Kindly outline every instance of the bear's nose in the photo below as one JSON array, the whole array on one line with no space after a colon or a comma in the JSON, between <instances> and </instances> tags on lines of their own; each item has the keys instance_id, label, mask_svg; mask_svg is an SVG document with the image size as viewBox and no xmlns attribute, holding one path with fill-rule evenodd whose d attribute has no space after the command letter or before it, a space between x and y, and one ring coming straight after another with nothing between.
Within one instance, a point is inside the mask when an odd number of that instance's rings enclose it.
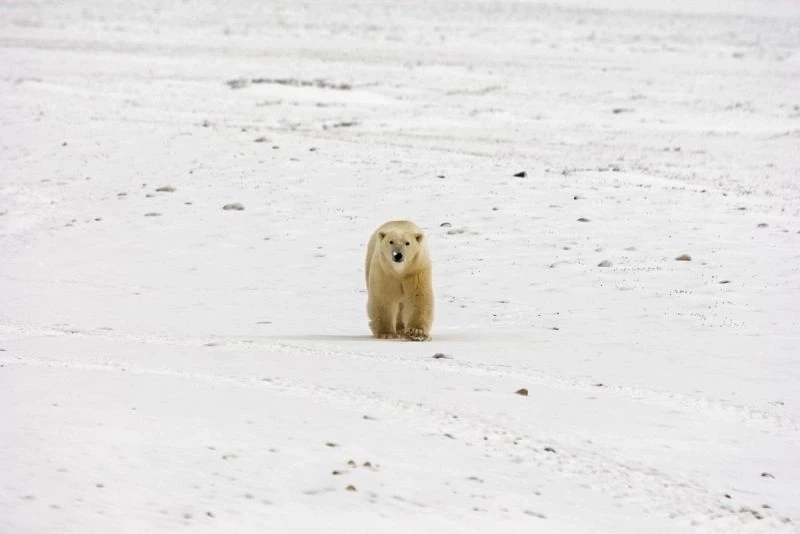
<instances>
[{"instance_id":1,"label":"bear's nose","mask_svg":"<svg viewBox=\"0 0 800 534\"><path fill-rule=\"evenodd\" d=\"M394 262L398 262L398 263L403 261L403 255L400 251L396 251L392 253L392 258Z\"/></svg>"}]
</instances>

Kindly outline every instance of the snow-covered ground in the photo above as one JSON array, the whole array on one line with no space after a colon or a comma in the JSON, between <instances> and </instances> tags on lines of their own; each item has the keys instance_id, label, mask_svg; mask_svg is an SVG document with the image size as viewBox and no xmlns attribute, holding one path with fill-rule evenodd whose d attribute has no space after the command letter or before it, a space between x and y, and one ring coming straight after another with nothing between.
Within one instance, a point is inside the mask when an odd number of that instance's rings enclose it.
<instances>
[{"instance_id":1,"label":"snow-covered ground","mask_svg":"<svg viewBox=\"0 0 800 534\"><path fill-rule=\"evenodd\" d=\"M184 532L568 532L799 531L800 515L800 5L796 0L704 1L573 0L556 2L464 0L257 2L120 1L38 2L7 0L0 10L0 533ZM363 266L366 241L375 227L391 218L410 218L428 230L434 259L437 315L431 343L372 340L367 326ZM221 209L238 201L244 211Z\"/></svg>"}]
</instances>

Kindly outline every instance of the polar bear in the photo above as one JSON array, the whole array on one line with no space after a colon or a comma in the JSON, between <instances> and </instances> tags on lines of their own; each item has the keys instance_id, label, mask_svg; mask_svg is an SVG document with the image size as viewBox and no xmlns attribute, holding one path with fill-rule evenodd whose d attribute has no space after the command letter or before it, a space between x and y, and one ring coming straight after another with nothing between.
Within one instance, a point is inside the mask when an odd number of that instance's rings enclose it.
<instances>
[{"instance_id":1,"label":"polar bear","mask_svg":"<svg viewBox=\"0 0 800 534\"><path fill-rule=\"evenodd\" d=\"M367 309L373 336L380 338L404 338L417 341L429 340L434 308L431 262L426 238L423 231L414 223L402 220L386 222L372 234L367 249L365 270L368 295Z\"/></svg>"}]
</instances>

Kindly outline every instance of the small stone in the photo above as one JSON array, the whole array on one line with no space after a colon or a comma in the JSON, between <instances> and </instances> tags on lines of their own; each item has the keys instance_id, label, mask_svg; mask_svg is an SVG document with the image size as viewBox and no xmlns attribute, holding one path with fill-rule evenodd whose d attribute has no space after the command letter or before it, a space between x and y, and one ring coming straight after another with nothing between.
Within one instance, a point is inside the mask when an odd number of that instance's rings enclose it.
<instances>
[{"instance_id":1,"label":"small stone","mask_svg":"<svg viewBox=\"0 0 800 534\"><path fill-rule=\"evenodd\" d=\"M210 511L207 511L206 514L208 517L213 518L215 517L214 513Z\"/></svg>"},{"instance_id":2,"label":"small stone","mask_svg":"<svg viewBox=\"0 0 800 534\"><path fill-rule=\"evenodd\" d=\"M335 476L337 476L343 474L341 471L335 470L330 473Z\"/></svg>"},{"instance_id":3,"label":"small stone","mask_svg":"<svg viewBox=\"0 0 800 534\"><path fill-rule=\"evenodd\" d=\"M357 465L355 461L351 459L352 460L348 460L347 465L350 467L356 467Z\"/></svg>"},{"instance_id":4,"label":"small stone","mask_svg":"<svg viewBox=\"0 0 800 534\"><path fill-rule=\"evenodd\" d=\"M246 87L250 81L244 78L240 78L238 79L230 80L225 83L232 89L238 89Z\"/></svg>"},{"instance_id":5,"label":"small stone","mask_svg":"<svg viewBox=\"0 0 800 534\"><path fill-rule=\"evenodd\" d=\"M522 396L528 396L528 391L526 388L522 388L518 390L515 393Z\"/></svg>"},{"instance_id":6,"label":"small stone","mask_svg":"<svg viewBox=\"0 0 800 534\"><path fill-rule=\"evenodd\" d=\"M550 447L545 447L544 450L545 452L556 453L556 450L554 448Z\"/></svg>"},{"instance_id":7,"label":"small stone","mask_svg":"<svg viewBox=\"0 0 800 534\"><path fill-rule=\"evenodd\" d=\"M720 284L729 284L732 282L729 280L723 280L718 283Z\"/></svg>"},{"instance_id":8,"label":"small stone","mask_svg":"<svg viewBox=\"0 0 800 534\"><path fill-rule=\"evenodd\" d=\"M263 143L268 141L268 138L263 136L255 139L254 138L254 142L259 143Z\"/></svg>"},{"instance_id":9,"label":"small stone","mask_svg":"<svg viewBox=\"0 0 800 534\"><path fill-rule=\"evenodd\" d=\"M353 492L357 491L357 490L355 486L351 484L352 485L348 485L345 489L347 490L345 491L349 491Z\"/></svg>"},{"instance_id":10,"label":"small stone","mask_svg":"<svg viewBox=\"0 0 800 534\"><path fill-rule=\"evenodd\" d=\"M522 171L515 173L513 176L515 177L522 178L526 177L526 171Z\"/></svg>"},{"instance_id":11,"label":"small stone","mask_svg":"<svg viewBox=\"0 0 800 534\"><path fill-rule=\"evenodd\" d=\"M768 224L766 223L760 223L756 226L759 228L764 228L768 227Z\"/></svg>"},{"instance_id":12,"label":"small stone","mask_svg":"<svg viewBox=\"0 0 800 534\"><path fill-rule=\"evenodd\" d=\"M448 359L449 357L442 353L437 353L432 356L435 359Z\"/></svg>"},{"instance_id":13,"label":"small stone","mask_svg":"<svg viewBox=\"0 0 800 534\"><path fill-rule=\"evenodd\" d=\"M546 515L539 512L537 512L530 510L524 510L523 513L527 515L541 519L546 519Z\"/></svg>"},{"instance_id":14,"label":"small stone","mask_svg":"<svg viewBox=\"0 0 800 534\"><path fill-rule=\"evenodd\" d=\"M595 382L594 387L605 387L605 384L601 382L597 383L596 384Z\"/></svg>"},{"instance_id":15,"label":"small stone","mask_svg":"<svg viewBox=\"0 0 800 534\"><path fill-rule=\"evenodd\" d=\"M602 260L598 265L598 267L611 267L612 265L612 263L608 260Z\"/></svg>"},{"instance_id":16,"label":"small stone","mask_svg":"<svg viewBox=\"0 0 800 534\"><path fill-rule=\"evenodd\" d=\"M372 466L371 462L367 461L362 464L363 467L371 468Z\"/></svg>"},{"instance_id":17,"label":"small stone","mask_svg":"<svg viewBox=\"0 0 800 534\"><path fill-rule=\"evenodd\" d=\"M583 217L581 217L576 220L579 222L590 222L590 219Z\"/></svg>"},{"instance_id":18,"label":"small stone","mask_svg":"<svg viewBox=\"0 0 800 534\"><path fill-rule=\"evenodd\" d=\"M762 472L761 475L761 477L766 478L770 478L775 479L775 477L772 473L766 472Z\"/></svg>"},{"instance_id":19,"label":"small stone","mask_svg":"<svg viewBox=\"0 0 800 534\"><path fill-rule=\"evenodd\" d=\"M327 442L326 441L325 446L333 448L338 446L339 445L333 442Z\"/></svg>"},{"instance_id":20,"label":"small stone","mask_svg":"<svg viewBox=\"0 0 800 534\"><path fill-rule=\"evenodd\" d=\"M440 227L451 227L452 225L452 224L448 222L444 222L440 224Z\"/></svg>"},{"instance_id":21,"label":"small stone","mask_svg":"<svg viewBox=\"0 0 800 534\"><path fill-rule=\"evenodd\" d=\"M240 203L236 202L237 203L232 203L226 204L221 208L224 210L229 210L242 211L246 208Z\"/></svg>"},{"instance_id":22,"label":"small stone","mask_svg":"<svg viewBox=\"0 0 800 534\"><path fill-rule=\"evenodd\" d=\"M170 185L166 185L166 186L157 187L156 192L175 192L176 188Z\"/></svg>"},{"instance_id":23,"label":"small stone","mask_svg":"<svg viewBox=\"0 0 800 534\"><path fill-rule=\"evenodd\" d=\"M688 254L683 254L675 258L676 261L692 261L692 259L690 255Z\"/></svg>"}]
</instances>

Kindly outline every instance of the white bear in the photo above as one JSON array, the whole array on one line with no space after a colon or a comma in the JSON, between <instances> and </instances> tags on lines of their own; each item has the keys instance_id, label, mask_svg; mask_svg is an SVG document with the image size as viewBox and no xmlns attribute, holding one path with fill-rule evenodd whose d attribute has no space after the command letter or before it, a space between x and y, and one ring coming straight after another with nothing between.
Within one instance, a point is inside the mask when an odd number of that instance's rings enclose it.
<instances>
[{"instance_id":1,"label":"white bear","mask_svg":"<svg viewBox=\"0 0 800 534\"><path fill-rule=\"evenodd\" d=\"M422 230L415 224L409 221L389 221L378 228L370 237L366 257L366 279L368 294L367 310L373 335L379 338L404 338L417 341L430 340L430 332L433 320L434 302L431 262L426 238Z\"/></svg>"}]
</instances>

